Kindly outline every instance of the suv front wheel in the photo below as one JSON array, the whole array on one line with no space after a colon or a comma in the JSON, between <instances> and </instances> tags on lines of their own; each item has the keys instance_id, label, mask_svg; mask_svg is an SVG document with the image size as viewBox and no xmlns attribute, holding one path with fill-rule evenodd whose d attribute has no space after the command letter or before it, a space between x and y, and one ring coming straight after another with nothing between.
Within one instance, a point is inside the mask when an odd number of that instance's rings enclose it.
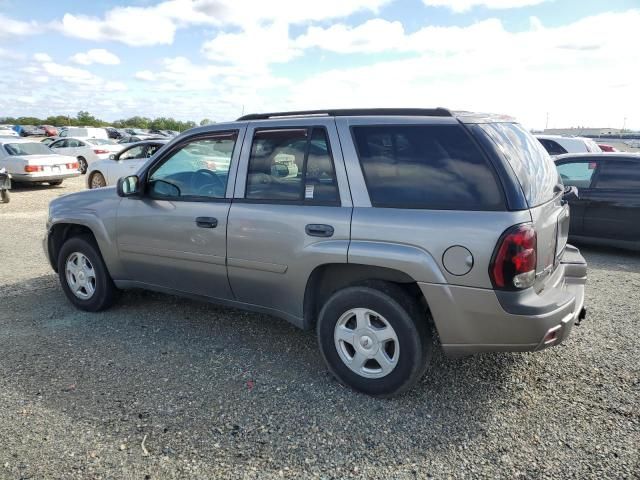
<instances>
[{"instance_id":1,"label":"suv front wheel","mask_svg":"<svg viewBox=\"0 0 640 480\"><path fill-rule=\"evenodd\" d=\"M77 307L86 311L96 312L108 308L113 303L116 292L116 288L110 276L97 246L93 238L87 235L83 235L70 238L61 247L58 257L58 273L63 290L69 300Z\"/></svg>"},{"instance_id":2,"label":"suv front wheel","mask_svg":"<svg viewBox=\"0 0 640 480\"><path fill-rule=\"evenodd\" d=\"M317 327L318 340L321 352L332 374L342 383L366 394L381 397L393 396L405 391L418 381L424 372L431 355L433 343L426 319L417 302L405 290L394 284L380 282L372 286L355 286L346 288L334 293L324 305L319 315Z\"/></svg>"}]
</instances>

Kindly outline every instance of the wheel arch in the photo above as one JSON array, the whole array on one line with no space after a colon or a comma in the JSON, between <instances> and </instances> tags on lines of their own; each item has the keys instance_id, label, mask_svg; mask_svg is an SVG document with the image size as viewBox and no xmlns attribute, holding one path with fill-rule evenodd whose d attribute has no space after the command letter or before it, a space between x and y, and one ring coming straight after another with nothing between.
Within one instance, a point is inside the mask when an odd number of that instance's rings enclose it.
<instances>
[{"instance_id":1,"label":"wheel arch","mask_svg":"<svg viewBox=\"0 0 640 480\"><path fill-rule=\"evenodd\" d=\"M428 313L428 303L415 279L406 273L392 268L364 264L348 263L330 263L317 266L311 273L308 278L305 290L303 303L303 329L311 329L315 327L319 313L323 305L330 296L337 291L346 287L355 285L372 284L376 282L386 282L396 284L416 299L424 310ZM431 316L425 315L425 320Z\"/></svg>"},{"instance_id":2,"label":"wheel arch","mask_svg":"<svg viewBox=\"0 0 640 480\"><path fill-rule=\"evenodd\" d=\"M53 269L57 272L58 255L63 244L71 237L83 235L89 235L97 243L97 239L91 228L83 224L75 223L59 223L51 226L47 239L47 244L46 246L49 260Z\"/></svg>"}]
</instances>

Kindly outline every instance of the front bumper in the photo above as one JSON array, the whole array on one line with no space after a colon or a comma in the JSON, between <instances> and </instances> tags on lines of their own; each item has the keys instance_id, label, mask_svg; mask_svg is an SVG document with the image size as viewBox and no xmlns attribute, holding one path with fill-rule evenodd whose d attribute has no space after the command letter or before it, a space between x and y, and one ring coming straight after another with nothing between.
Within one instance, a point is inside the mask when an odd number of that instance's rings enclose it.
<instances>
[{"instance_id":1,"label":"front bumper","mask_svg":"<svg viewBox=\"0 0 640 480\"><path fill-rule=\"evenodd\" d=\"M455 356L494 351L535 351L559 344L567 338L574 324L579 318L584 307L584 291L587 274L586 262L576 247L568 244L559 265L545 285L544 291L536 291L532 288L519 292L499 292L494 290L450 285L419 283L420 287L429 305L445 353Z\"/></svg>"}]
</instances>

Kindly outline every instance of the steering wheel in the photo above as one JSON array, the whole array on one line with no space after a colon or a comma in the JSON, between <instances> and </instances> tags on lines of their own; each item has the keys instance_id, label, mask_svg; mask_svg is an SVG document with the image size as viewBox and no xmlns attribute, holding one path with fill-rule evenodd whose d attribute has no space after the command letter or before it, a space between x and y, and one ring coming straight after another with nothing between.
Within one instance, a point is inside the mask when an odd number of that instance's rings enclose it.
<instances>
[{"instance_id":1,"label":"steering wheel","mask_svg":"<svg viewBox=\"0 0 640 480\"><path fill-rule=\"evenodd\" d=\"M192 189L197 191L197 195L216 196L224 196L225 185L215 173L206 169L201 169L196 171L192 177ZM196 184L196 178L200 175L204 175L210 177L213 181L198 187Z\"/></svg>"}]
</instances>

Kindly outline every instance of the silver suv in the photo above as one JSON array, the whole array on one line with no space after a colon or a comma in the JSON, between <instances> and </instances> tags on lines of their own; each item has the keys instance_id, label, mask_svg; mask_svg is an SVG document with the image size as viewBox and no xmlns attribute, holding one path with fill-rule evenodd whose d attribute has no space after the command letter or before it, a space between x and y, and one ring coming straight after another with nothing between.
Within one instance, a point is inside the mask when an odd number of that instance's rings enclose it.
<instances>
[{"instance_id":1,"label":"silver suv","mask_svg":"<svg viewBox=\"0 0 640 480\"><path fill-rule=\"evenodd\" d=\"M244 116L236 121L191 129L164 146L134 175L119 179L117 187L73 193L51 202L44 248L69 300L80 309L94 312L111 306L118 289L141 288L186 296L281 317L301 328L316 329L320 350L330 371L343 383L373 396L388 396L402 392L417 382L428 365L436 335L445 354L462 355L490 351L536 351L562 342L583 314L586 263L576 248L566 244L569 220L566 192L546 151L531 134L508 118L452 112L442 109L386 109L295 112Z\"/></svg>"}]
</instances>

